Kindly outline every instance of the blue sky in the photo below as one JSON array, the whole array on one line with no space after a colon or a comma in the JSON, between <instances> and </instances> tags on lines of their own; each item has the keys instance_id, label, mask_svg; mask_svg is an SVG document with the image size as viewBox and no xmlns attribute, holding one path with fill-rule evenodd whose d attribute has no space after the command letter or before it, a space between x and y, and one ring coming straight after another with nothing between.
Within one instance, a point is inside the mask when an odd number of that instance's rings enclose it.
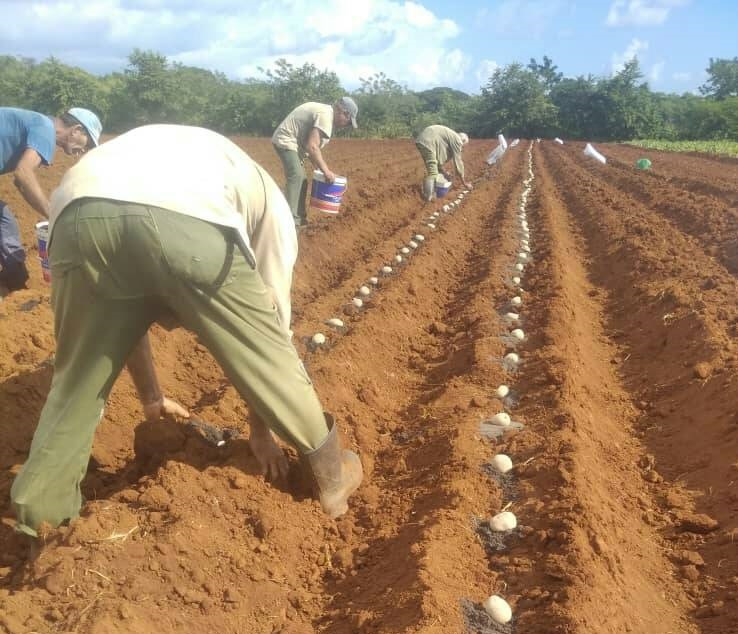
<instances>
[{"instance_id":1,"label":"blue sky","mask_svg":"<svg viewBox=\"0 0 738 634\"><path fill-rule=\"evenodd\" d=\"M496 67L549 55L566 76L612 74L626 60L636 55L652 89L669 92L695 91L705 80L709 57L738 57L738 0L605 0L601 1L533 0L529 1L435 0L141 0L45 0L0 0L0 9L7 18L0 23L0 53L43 59L51 55L97 74L125 68L127 56L134 47L159 51L171 60L223 72L233 79L260 75L257 67L270 67L280 56L298 64L308 62L336 71L347 89L358 87L359 79L380 71L415 90L444 85L476 93Z\"/></svg>"}]
</instances>

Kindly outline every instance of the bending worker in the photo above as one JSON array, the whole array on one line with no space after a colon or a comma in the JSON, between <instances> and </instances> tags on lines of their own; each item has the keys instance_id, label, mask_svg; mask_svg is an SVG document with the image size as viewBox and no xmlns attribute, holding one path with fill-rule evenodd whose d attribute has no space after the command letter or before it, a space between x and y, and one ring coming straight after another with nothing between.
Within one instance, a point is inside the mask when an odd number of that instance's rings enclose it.
<instances>
[{"instance_id":1,"label":"bending worker","mask_svg":"<svg viewBox=\"0 0 738 634\"><path fill-rule=\"evenodd\" d=\"M323 172L327 182L333 183L337 176L329 168L322 155L321 150L329 141L335 128L357 127L358 106L351 97L344 96L332 105L309 102L295 108L279 125L272 136L272 143L283 165L286 178L286 182L284 191L296 226L307 225L305 202L307 190L307 180L303 165L304 159L308 156L314 166Z\"/></svg>"},{"instance_id":2,"label":"bending worker","mask_svg":"<svg viewBox=\"0 0 738 634\"><path fill-rule=\"evenodd\" d=\"M126 360L149 421L177 411L177 404L161 395L151 359L147 330L154 321L172 319L195 333L213 355L256 417L298 450L311 470L323 510L333 518L347 511L347 499L362 481L362 466L356 453L341 449L336 426L324 412L290 338L290 288L297 251L296 231L284 197L268 174L230 140L206 129L171 125L151 125L129 131L89 153L65 175L51 199L49 252L57 345L53 381L27 458L11 489L19 530L33 536L42 521L56 526L80 514L80 484L86 472L94 434L108 394ZM284 459L268 429L252 428L251 445L260 463L280 470Z\"/></svg>"},{"instance_id":3,"label":"bending worker","mask_svg":"<svg viewBox=\"0 0 738 634\"><path fill-rule=\"evenodd\" d=\"M51 165L55 151L55 146L60 146L67 155L76 155L98 145L102 127L98 117L90 111L82 108L73 108L58 117L51 117L32 111L13 108L0 108L0 174L13 173L15 184L26 202L45 218L49 216L49 203L36 177L35 170L41 165ZM25 263L26 255L21 242L17 221L6 203L0 199L0 285L11 291L24 288L29 275Z\"/></svg>"},{"instance_id":4,"label":"bending worker","mask_svg":"<svg viewBox=\"0 0 738 634\"><path fill-rule=\"evenodd\" d=\"M432 125L425 128L416 139L416 145L426 166L426 175L422 183L422 196L425 201L432 201L435 197L435 189L436 183L445 183L445 177L443 173L439 173L439 168L442 168L447 161L453 160L455 171L466 189L472 189L472 183L465 180L462 153L463 146L469 141L468 135L464 133L458 133L445 126L439 125Z\"/></svg>"}]
</instances>

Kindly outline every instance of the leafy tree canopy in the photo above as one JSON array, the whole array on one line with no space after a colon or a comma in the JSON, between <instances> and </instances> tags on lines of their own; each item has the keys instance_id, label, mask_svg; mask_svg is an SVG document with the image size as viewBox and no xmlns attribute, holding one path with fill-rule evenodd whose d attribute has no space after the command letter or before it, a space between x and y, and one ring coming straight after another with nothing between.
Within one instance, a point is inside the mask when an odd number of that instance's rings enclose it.
<instances>
[{"instance_id":1,"label":"leafy tree canopy","mask_svg":"<svg viewBox=\"0 0 738 634\"><path fill-rule=\"evenodd\" d=\"M623 140L648 137L675 140L707 140L738 139L738 59L710 59L707 82L700 88L703 96L654 93L644 79L637 59L630 60L613 76L564 77L550 57L544 55L540 62L532 58L527 65L515 63L496 69L476 96L444 86L415 92L381 72L362 79L353 95L359 105L359 130L341 133L368 136L413 136L429 124L442 124L474 136L495 137L500 131L511 137L559 136L595 140ZM119 132L141 124L160 122L205 126L226 134L270 135L289 110L306 101L331 103L347 92L334 71L309 64L295 65L282 58L256 76L233 81L221 73L171 62L160 52L134 49L124 70L98 77L51 57L43 61L0 55L0 93L3 105L27 108L54 115L74 106L88 107L100 114L107 132Z\"/></svg>"}]
</instances>

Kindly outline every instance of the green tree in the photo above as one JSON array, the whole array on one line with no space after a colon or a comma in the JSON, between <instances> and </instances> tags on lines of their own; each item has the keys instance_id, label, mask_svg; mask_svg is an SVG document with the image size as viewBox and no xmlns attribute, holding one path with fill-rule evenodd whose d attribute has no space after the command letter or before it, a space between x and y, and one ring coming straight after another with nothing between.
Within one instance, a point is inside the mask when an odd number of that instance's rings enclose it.
<instances>
[{"instance_id":1,"label":"green tree","mask_svg":"<svg viewBox=\"0 0 738 634\"><path fill-rule=\"evenodd\" d=\"M168 72L173 83L177 88L176 95L173 97L167 117L183 124L208 127L216 130L220 130L221 106L226 101L228 81L224 74L174 63Z\"/></svg>"},{"instance_id":2,"label":"green tree","mask_svg":"<svg viewBox=\"0 0 738 634\"><path fill-rule=\"evenodd\" d=\"M638 83L643 77L637 57L625 62L624 67L610 79L601 81L598 86L598 91L606 98L605 109L606 120L600 138L620 139L643 138L652 138L659 135L661 127L661 118L651 91L646 83Z\"/></svg>"},{"instance_id":3,"label":"green tree","mask_svg":"<svg viewBox=\"0 0 738 634\"><path fill-rule=\"evenodd\" d=\"M26 108L30 107L31 101L29 94L29 84L28 79L33 72L35 64L34 60L30 58L20 58L12 56L0 56L0 95L2 95L2 105L15 107Z\"/></svg>"},{"instance_id":4,"label":"green tree","mask_svg":"<svg viewBox=\"0 0 738 634\"><path fill-rule=\"evenodd\" d=\"M218 120L218 129L225 134L244 133L268 136L272 134L274 127L273 99L271 89L265 81L251 79L244 82L230 82L226 91L225 99L215 113Z\"/></svg>"},{"instance_id":5,"label":"green tree","mask_svg":"<svg viewBox=\"0 0 738 634\"><path fill-rule=\"evenodd\" d=\"M278 59L275 63L275 69L260 69L267 77L267 83L271 89L273 102L272 119L272 128L276 127L291 110L303 103L313 101L328 103L332 103L345 93L335 72L327 70L319 70L314 64L306 63L301 66L295 66L284 59Z\"/></svg>"},{"instance_id":6,"label":"green tree","mask_svg":"<svg viewBox=\"0 0 738 634\"><path fill-rule=\"evenodd\" d=\"M78 106L93 109L104 121L109 105L99 79L78 68L63 64L53 56L34 67L27 79L27 95L35 110L52 115L57 115L72 107Z\"/></svg>"},{"instance_id":7,"label":"green tree","mask_svg":"<svg viewBox=\"0 0 738 634\"><path fill-rule=\"evenodd\" d=\"M383 73L377 73L369 78L360 78L361 86L354 96L359 106L361 129L361 134L365 136L384 137L393 137L410 136L414 131L414 124L417 118L420 105L417 95Z\"/></svg>"},{"instance_id":8,"label":"green tree","mask_svg":"<svg viewBox=\"0 0 738 634\"><path fill-rule=\"evenodd\" d=\"M738 59L710 59L708 82L701 89L706 96L653 93L644 80L637 60L630 60L615 76L564 78L547 55L540 63L532 58L527 66L515 63L496 71L478 96L441 86L416 93L381 72L363 79L355 97L360 107L360 129L351 134L382 137L415 135L427 125L438 123L479 136L495 136L499 131L511 136L553 136L602 140L652 137L679 140L709 140L738 139ZM0 56L0 91L3 105L27 108L55 115L72 106L88 107L101 115L106 131L121 132L141 123L164 122L205 126L226 134L269 134L289 110L306 101L332 102L344 93L336 73L310 65L296 66L279 59L274 68L264 71L265 77L234 81L220 73L169 62L161 53L133 49L126 69L98 77L51 57L37 64L34 60L12 56Z\"/></svg>"},{"instance_id":9,"label":"green tree","mask_svg":"<svg viewBox=\"0 0 738 634\"><path fill-rule=\"evenodd\" d=\"M548 56L544 55L542 63L538 63L535 58L531 58L527 68L536 75L543 84L547 95L563 78L563 73L558 72L558 68Z\"/></svg>"},{"instance_id":10,"label":"green tree","mask_svg":"<svg viewBox=\"0 0 738 634\"><path fill-rule=\"evenodd\" d=\"M607 124L607 111L610 101L598 89L597 81L591 76L585 77L581 76L575 79L565 78L558 82L551 90L550 97L558 112L558 122L560 133L567 138L580 138L593 140L609 137L605 132Z\"/></svg>"},{"instance_id":11,"label":"green tree","mask_svg":"<svg viewBox=\"0 0 738 634\"><path fill-rule=\"evenodd\" d=\"M368 94L389 96L406 94L408 91L407 87L402 85L390 78L383 72L378 72L368 78L360 78L361 85L357 92L360 94Z\"/></svg>"},{"instance_id":12,"label":"green tree","mask_svg":"<svg viewBox=\"0 0 738 634\"><path fill-rule=\"evenodd\" d=\"M176 109L175 102L179 91L165 55L152 51L144 51L136 48L129 56L129 66L124 70L125 84L124 82L125 95L117 95L125 105L128 114L126 124L130 125L175 122L176 118L172 116Z\"/></svg>"},{"instance_id":13,"label":"green tree","mask_svg":"<svg viewBox=\"0 0 738 634\"><path fill-rule=\"evenodd\" d=\"M472 129L476 113L479 108L480 98L448 87L438 87L416 93L420 101L418 119L415 125L416 133L432 123L439 123L458 131L468 131Z\"/></svg>"},{"instance_id":14,"label":"green tree","mask_svg":"<svg viewBox=\"0 0 738 634\"><path fill-rule=\"evenodd\" d=\"M514 63L502 68L497 68L482 91L482 107L474 129L475 135L492 137L501 132L511 136L533 137L538 136L550 136L557 128L557 110L545 92L545 87L534 72L525 68L519 63Z\"/></svg>"},{"instance_id":15,"label":"green tree","mask_svg":"<svg viewBox=\"0 0 738 634\"><path fill-rule=\"evenodd\" d=\"M709 76L707 82L700 87L701 94L717 99L723 99L738 96L738 56L731 59L716 59L710 58L709 65L706 70Z\"/></svg>"}]
</instances>

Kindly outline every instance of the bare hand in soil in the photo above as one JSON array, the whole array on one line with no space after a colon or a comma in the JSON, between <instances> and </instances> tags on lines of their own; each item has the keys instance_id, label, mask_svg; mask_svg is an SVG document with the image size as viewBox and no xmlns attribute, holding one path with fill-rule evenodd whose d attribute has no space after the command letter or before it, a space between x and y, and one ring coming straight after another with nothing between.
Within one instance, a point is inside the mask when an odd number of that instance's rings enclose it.
<instances>
[{"instance_id":1,"label":"bare hand in soil","mask_svg":"<svg viewBox=\"0 0 738 634\"><path fill-rule=\"evenodd\" d=\"M249 445L259 465L261 474L267 479L273 481L279 479L285 479L288 472L288 462L283 452L275 441L273 435L268 429L260 430L252 425L251 433L249 439Z\"/></svg>"},{"instance_id":2,"label":"bare hand in soil","mask_svg":"<svg viewBox=\"0 0 738 634\"><path fill-rule=\"evenodd\" d=\"M179 418L189 418L190 414L184 407L175 401L166 397L163 397L157 401L144 405L144 415L147 422L156 422L163 418L171 420Z\"/></svg>"},{"instance_id":3,"label":"bare hand in soil","mask_svg":"<svg viewBox=\"0 0 738 634\"><path fill-rule=\"evenodd\" d=\"M471 182L468 182L464 181L464 187L469 190L473 190L473 186Z\"/></svg>"}]
</instances>

